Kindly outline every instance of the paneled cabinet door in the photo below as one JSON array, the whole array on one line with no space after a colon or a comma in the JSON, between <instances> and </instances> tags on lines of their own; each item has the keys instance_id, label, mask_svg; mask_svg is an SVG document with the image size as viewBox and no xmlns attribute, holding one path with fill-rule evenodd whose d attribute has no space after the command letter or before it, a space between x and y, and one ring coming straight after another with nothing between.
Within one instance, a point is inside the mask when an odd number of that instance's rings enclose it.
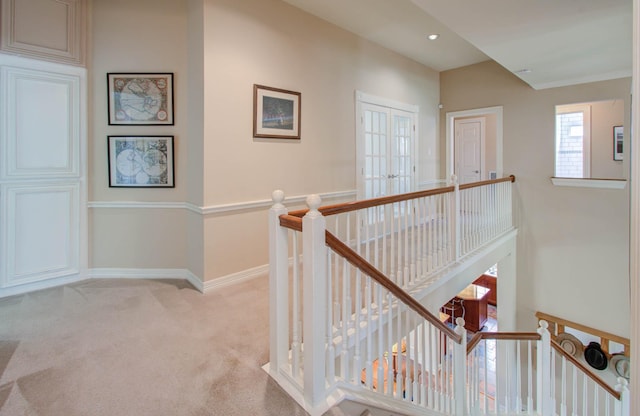
<instances>
[{"instance_id":1,"label":"paneled cabinet door","mask_svg":"<svg viewBox=\"0 0 640 416\"><path fill-rule=\"evenodd\" d=\"M86 267L86 182L83 164L86 142L86 71L82 68L37 61L0 54L0 248L0 287L11 287L54 279L77 279Z\"/></svg>"}]
</instances>

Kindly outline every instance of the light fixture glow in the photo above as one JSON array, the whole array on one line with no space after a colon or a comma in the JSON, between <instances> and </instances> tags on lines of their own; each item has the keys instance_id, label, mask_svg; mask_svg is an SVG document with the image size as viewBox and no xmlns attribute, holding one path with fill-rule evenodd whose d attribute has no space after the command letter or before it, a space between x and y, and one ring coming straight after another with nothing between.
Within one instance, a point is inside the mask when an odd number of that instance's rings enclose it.
<instances>
[{"instance_id":1,"label":"light fixture glow","mask_svg":"<svg viewBox=\"0 0 640 416\"><path fill-rule=\"evenodd\" d=\"M438 39L440 35L438 34L431 34L427 36L429 40L434 40Z\"/></svg>"}]
</instances>

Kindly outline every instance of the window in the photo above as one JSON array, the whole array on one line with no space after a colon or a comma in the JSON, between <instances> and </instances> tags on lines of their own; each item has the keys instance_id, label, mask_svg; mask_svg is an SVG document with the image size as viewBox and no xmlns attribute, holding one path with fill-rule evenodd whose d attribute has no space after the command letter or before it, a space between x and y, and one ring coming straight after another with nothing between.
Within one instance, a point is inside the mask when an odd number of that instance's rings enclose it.
<instances>
[{"instance_id":1,"label":"window","mask_svg":"<svg viewBox=\"0 0 640 416\"><path fill-rule=\"evenodd\" d=\"M590 162L591 156L590 151L591 113L589 105L561 105L556 107L556 136L555 159L555 176L566 178L586 178L590 177Z\"/></svg>"}]
</instances>

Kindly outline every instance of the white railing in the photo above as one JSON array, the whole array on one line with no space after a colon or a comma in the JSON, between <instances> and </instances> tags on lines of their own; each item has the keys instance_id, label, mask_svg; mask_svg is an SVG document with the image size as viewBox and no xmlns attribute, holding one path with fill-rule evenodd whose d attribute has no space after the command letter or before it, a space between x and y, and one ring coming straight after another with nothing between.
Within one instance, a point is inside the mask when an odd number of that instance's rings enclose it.
<instances>
[{"instance_id":1,"label":"white railing","mask_svg":"<svg viewBox=\"0 0 640 416\"><path fill-rule=\"evenodd\" d=\"M509 415L524 414L528 415L591 416L629 416L629 392L626 379L619 377L615 389L609 386L590 372L584 365L568 354L556 343L551 338L546 321L541 320L537 333L478 333L468 342L469 358L467 362L468 390L468 407L470 415Z\"/></svg>"},{"instance_id":2,"label":"white railing","mask_svg":"<svg viewBox=\"0 0 640 416\"><path fill-rule=\"evenodd\" d=\"M514 405L521 409L515 390L508 390L504 405L482 406L479 397L488 395L480 391L478 376L488 361L476 350L468 363L464 322L451 329L407 293L433 282L441 271L513 229L511 214L511 178L439 189L351 203L321 207L320 197L312 196L307 199L308 210L287 212L282 191L273 192L274 205L270 211L270 374L312 414L320 414L345 391L366 395L430 414L495 414ZM551 408L549 383L552 367L545 365L548 370L536 374L536 394L527 396L525 408L535 413L538 409ZM546 348L551 357L548 337L545 345L544 337L536 345L538 353ZM537 356L535 362L543 362L543 357Z\"/></svg>"}]
</instances>

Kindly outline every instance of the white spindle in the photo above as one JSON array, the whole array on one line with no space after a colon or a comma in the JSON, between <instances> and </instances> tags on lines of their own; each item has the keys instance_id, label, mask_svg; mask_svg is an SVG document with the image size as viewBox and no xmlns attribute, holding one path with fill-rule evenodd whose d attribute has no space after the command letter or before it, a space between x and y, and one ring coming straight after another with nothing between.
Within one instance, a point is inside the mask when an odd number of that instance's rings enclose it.
<instances>
[{"instance_id":1,"label":"white spindle","mask_svg":"<svg viewBox=\"0 0 640 416\"><path fill-rule=\"evenodd\" d=\"M561 362L562 366L561 373L561 404L560 408L561 416L567 416L567 396L566 392L567 386L567 380L566 369L567 361L565 357L562 357Z\"/></svg>"},{"instance_id":2,"label":"white spindle","mask_svg":"<svg viewBox=\"0 0 640 416\"><path fill-rule=\"evenodd\" d=\"M553 410L554 414L556 410L556 371L556 353L555 349L550 349L551 356L550 357L550 393L549 398L551 403L550 405Z\"/></svg>"},{"instance_id":3,"label":"white spindle","mask_svg":"<svg viewBox=\"0 0 640 416\"><path fill-rule=\"evenodd\" d=\"M521 345L520 341L516 341L516 401L515 403L516 407L516 411L521 411L523 407L522 396L521 382L522 378L521 353Z\"/></svg>"},{"instance_id":4,"label":"white spindle","mask_svg":"<svg viewBox=\"0 0 640 416\"><path fill-rule=\"evenodd\" d=\"M578 383L577 368L574 366L572 366L572 416L577 416L578 396Z\"/></svg>"},{"instance_id":5,"label":"white spindle","mask_svg":"<svg viewBox=\"0 0 640 416\"><path fill-rule=\"evenodd\" d=\"M335 349L333 339L333 324L334 320L331 305L333 305L333 282L332 269L330 266L332 257L337 257L329 251L327 251L327 261L328 259L327 270L328 274L326 279L327 289L326 288L327 298L327 316L326 323L327 325L325 334L326 338L325 342L328 348L327 355L327 371L326 369L327 379L331 385L335 382Z\"/></svg>"},{"instance_id":6,"label":"white spindle","mask_svg":"<svg viewBox=\"0 0 640 416\"><path fill-rule=\"evenodd\" d=\"M551 392L550 387L550 371L551 363L550 358L551 354L550 339L550 335L548 329L548 323L542 319L539 323L538 333L540 334L541 338L539 342L537 362L540 367L538 369L538 378L537 382L538 386L537 393L538 391L538 411L544 416L551 416L553 411L550 405Z\"/></svg>"},{"instance_id":7,"label":"white spindle","mask_svg":"<svg viewBox=\"0 0 640 416\"><path fill-rule=\"evenodd\" d=\"M534 412L533 401L533 374L532 351L532 342L529 340L527 344L527 370L528 390L527 405L527 409L530 414Z\"/></svg>"},{"instance_id":8,"label":"white spindle","mask_svg":"<svg viewBox=\"0 0 640 416\"><path fill-rule=\"evenodd\" d=\"M387 292L386 296L387 296L386 306L387 312L386 322L387 324L387 343L385 351L386 351L387 369L387 394L392 397L394 393L393 384L394 379L393 370L394 372L392 361L393 337L393 319L392 300L392 296L390 292Z\"/></svg>"},{"instance_id":9,"label":"white spindle","mask_svg":"<svg viewBox=\"0 0 640 416\"><path fill-rule=\"evenodd\" d=\"M294 233L292 240L293 242L293 250L294 256L292 274L292 343L291 347L292 355L292 373L296 378L300 375L301 353L302 336L301 332L302 328L302 319L300 311L300 298L301 294L300 289L300 260L298 248L298 233Z\"/></svg>"},{"instance_id":10,"label":"white spindle","mask_svg":"<svg viewBox=\"0 0 640 416\"><path fill-rule=\"evenodd\" d=\"M464 327L464 319L460 317L456 319L456 326L455 330L456 334L460 335L462 339L461 343L453 345L453 374L454 378L453 380L454 386L453 397L455 401L455 407L453 410L456 415L460 415L464 414L466 400L465 396L466 392L466 382L465 371L467 355L467 349L466 330Z\"/></svg>"}]
</instances>

